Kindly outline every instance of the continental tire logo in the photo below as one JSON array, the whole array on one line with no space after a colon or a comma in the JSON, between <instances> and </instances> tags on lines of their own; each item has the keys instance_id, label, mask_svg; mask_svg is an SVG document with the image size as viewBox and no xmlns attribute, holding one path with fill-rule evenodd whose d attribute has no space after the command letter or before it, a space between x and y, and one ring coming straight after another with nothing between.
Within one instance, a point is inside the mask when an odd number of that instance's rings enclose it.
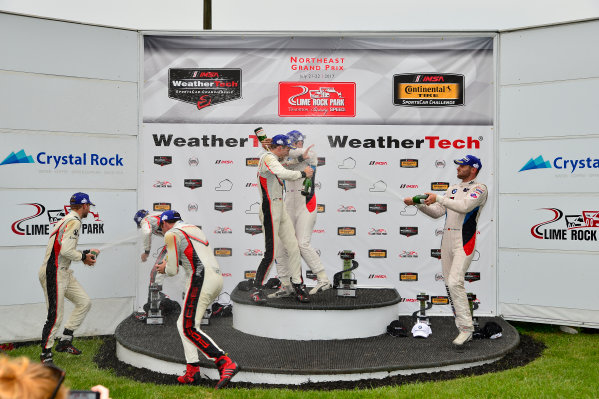
<instances>
[{"instance_id":1,"label":"continental tire logo","mask_svg":"<svg viewBox=\"0 0 599 399\"><path fill-rule=\"evenodd\" d=\"M253 167L257 167L259 163L259 158L246 158L246 166Z\"/></svg>"},{"instance_id":2,"label":"continental tire logo","mask_svg":"<svg viewBox=\"0 0 599 399\"><path fill-rule=\"evenodd\" d=\"M368 252L369 259L370 258L387 258L387 250L385 249L370 249Z\"/></svg>"},{"instance_id":3,"label":"continental tire logo","mask_svg":"<svg viewBox=\"0 0 599 399\"><path fill-rule=\"evenodd\" d=\"M249 279L254 279L256 276L256 270L248 270L244 271L244 279L248 280Z\"/></svg>"},{"instance_id":4,"label":"continental tire logo","mask_svg":"<svg viewBox=\"0 0 599 399\"><path fill-rule=\"evenodd\" d=\"M431 190L436 191L444 191L448 189L449 187L449 182L431 182Z\"/></svg>"},{"instance_id":5,"label":"continental tire logo","mask_svg":"<svg viewBox=\"0 0 599 399\"><path fill-rule=\"evenodd\" d=\"M418 281L418 273L410 272L404 272L399 274L399 280L403 282L411 282Z\"/></svg>"},{"instance_id":6,"label":"continental tire logo","mask_svg":"<svg viewBox=\"0 0 599 399\"><path fill-rule=\"evenodd\" d=\"M153 203L153 210L155 211L159 211L163 212L164 211L171 210L171 203L162 202L160 203Z\"/></svg>"},{"instance_id":7,"label":"continental tire logo","mask_svg":"<svg viewBox=\"0 0 599 399\"><path fill-rule=\"evenodd\" d=\"M338 227L338 235L341 236L355 236L356 234L356 228L354 227Z\"/></svg>"},{"instance_id":8,"label":"continental tire logo","mask_svg":"<svg viewBox=\"0 0 599 399\"><path fill-rule=\"evenodd\" d=\"M400 159L400 167L405 168L417 168L418 166L418 159Z\"/></svg>"},{"instance_id":9,"label":"continental tire logo","mask_svg":"<svg viewBox=\"0 0 599 399\"><path fill-rule=\"evenodd\" d=\"M228 257L232 256L232 248L226 248L220 247L222 248L214 248L214 255L220 257Z\"/></svg>"},{"instance_id":10,"label":"continental tire logo","mask_svg":"<svg viewBox=\"0 0 599 399\"><path fill-rule=\"evenodd\" d=\"M432 296L431 299L431 303L434 305L447 305L449 304L449 300L447 296Z\"/></svg>"},{"instance_id":11,"label":"continental tire logo","mask_svg":"<svg viewBox=\"0 0 599 399\"><path fill-rule=\"evenodd\" d=\"M317 213L325 213L325 204L317 204Z\"/></svg>"},{"instance_id":12,"label":"continental tire logo","mask_svg":"<svg viewBox=\"0 0 599 399\"><path fill-rule=\"evenodd\" d=\"M398 74L393 76L393 105L398 106L431 107L460 106L464 105L464 75L452 74L421 73L423 74Z\"/></svg>"}]
</instances>

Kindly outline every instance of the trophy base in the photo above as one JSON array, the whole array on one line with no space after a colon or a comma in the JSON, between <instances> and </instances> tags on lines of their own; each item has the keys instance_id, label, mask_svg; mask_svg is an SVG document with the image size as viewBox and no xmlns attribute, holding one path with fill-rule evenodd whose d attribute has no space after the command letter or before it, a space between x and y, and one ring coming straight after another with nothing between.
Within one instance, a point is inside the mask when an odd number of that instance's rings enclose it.
<instances>
[{"instance_id":1,"label":"trophy base","mask_svg":"<svg viewBox=\"0 0 599 399\"><path fill-rule=\"evenodd\" d=\"M337 296L342 297L356 297L356 289L344 288L338 288L336 289L337 293Z\"/></svg>"},{"instance_id":2,"label":"trophy base","mask_svg":"<svg viewBox=\"0 0 599 399\"><path fill-rule=\"evenodd\" d=\"M146 319L146 324L159 325L163 325L164 323L164 319L160 312L156 313L154 313L150 311Z\"/></svg>"},{"instance_id":3,"label":"trophy base","mask_svg":"<svg viewBox=\"0 0 599 399\"><path fill-rule=\"evenodd\" d=\"M342 279L340 283L337 287L335 287L337 291L337 296L344 297L356 297L356 286L357 280L353 279Z\"/></svg>"}]
</instances>

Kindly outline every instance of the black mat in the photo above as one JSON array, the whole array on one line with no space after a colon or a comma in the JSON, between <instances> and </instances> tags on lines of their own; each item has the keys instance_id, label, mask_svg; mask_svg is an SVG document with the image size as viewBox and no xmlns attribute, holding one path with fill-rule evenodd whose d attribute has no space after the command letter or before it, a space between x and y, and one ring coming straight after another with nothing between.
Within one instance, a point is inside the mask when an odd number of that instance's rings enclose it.
<instances>
[{"instance_id":1,"label":"black mat","mask_svg":"<svg viewBox=\"0 0 599 399\"><path fill-rule=\"evenodd\" d=\"M396 289L384 288L358 288L356 297L338 297L335 289L330 289L312 296L309 303L300 303L293 297L270 299L264 304L258 305L250 299L250 292L240 290L236 287L231 294L231 301L247 305L273 307L274 308L283 308L313 310L347 310L382 307L397 304L401 301L401 297ZM265 289L263 293L268 294L275 292L275 289ZM306 291L311 289L309 286Z\"/></svg>"},{"instance_id":2,"label":"black mat","mask_svg":"<svg viewBox=\"0 0 599 399\"><path fill-rule=\"evenodd\" d=\"M429 338L395 337L384 335L368 338L344 340L323 340L301 341L264 338L242 333L232 328L232 317L211 319L211 325L202 327L229 356L241 365L244 371L270 373L317 374L358 373L426 368L473 362L498 358L514 350L519 345L519 335L513 327L501 318L480 318L481 325L490 320L494 321L503 327L503 336L498 339L475 340L467 344L464 349L456 350L451 343L458 333L452 317L434 317L430 319L433 333ZM182 345L175 324L176 314L167 318L165 325L147 325L131 316L123 321L118 327L115 334L116 341L130 350L167 361L185 364ZM399 319L409 331L414 323L414 318L406 316ZM213 368L214 364L200 356L201 366Z\"/></svg>"}]
</instances>

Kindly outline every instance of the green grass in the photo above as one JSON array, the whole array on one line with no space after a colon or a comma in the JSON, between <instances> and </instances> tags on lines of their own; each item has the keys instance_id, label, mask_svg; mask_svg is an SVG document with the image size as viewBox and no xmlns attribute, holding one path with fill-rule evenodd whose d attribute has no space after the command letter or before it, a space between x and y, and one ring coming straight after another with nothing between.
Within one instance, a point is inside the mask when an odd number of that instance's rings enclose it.
<instances>
[{"instance_id":1,"label":"green grass","mask_svg":"<svg viewBox=\"0 0 599 399\"><path fill-rule=\"evenodd\" d=\"M369 390L307 391L279 389L243 389L233 388L216 391L212 389L194 386L167 386L136 382L123 377L118 377L111 371L98 369L92 358L103 343L101 338L78 341L78 345L85 354L76 357L54 352L55 362L67 371L66 384L73 389L88 389L95 384L102 384L110 389L112 399L189 398L270 398L274 399L289 398L378 398L415 398L422 399L445 398L599 398L599 334L584 334L570 335L560 332L558 327L538 324L513 323L520 332L545 343L547 347L542 356L525 366L496 373L444 381L384 387ZM38 361L39 349L37 345L22 346L9 352L9 356L26 356Z\"/></svg>"}]
</instances>

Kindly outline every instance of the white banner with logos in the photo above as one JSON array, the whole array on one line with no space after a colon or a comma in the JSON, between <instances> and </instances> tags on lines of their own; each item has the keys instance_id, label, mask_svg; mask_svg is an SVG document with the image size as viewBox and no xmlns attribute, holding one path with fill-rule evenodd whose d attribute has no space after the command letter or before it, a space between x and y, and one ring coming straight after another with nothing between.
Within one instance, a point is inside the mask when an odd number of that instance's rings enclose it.
<instances>
[{"instance_id":1,"label":"white banner with logos","mask_svg":"<svg viewBox=\"0 0 599 399\"><path fill-rule=\"evenodd\" d=\"M415 296L422 291L436 298L431 314L451 314L441 274L439 254L444 218L435 220L403 204L403 197L434 191L442 194L447 186L457 182L454 160L470 153L483 159L479 180L487 185L491 194L479 220L477 250L466 281L467 291L477 294L480 315L496 314L494 195L493 78L492 38L471 38L444 43L437 38L404 39L400 44L388 39L338 39L337 47L327 48L333 39L294 38L253 37L249 44L235 38L187 38L146 36L142 174L140 182L140 206L150 210L174 209L180 211L184 220L202 227L217 255L225 281L224 290L230 292L239 281L252 275L263 256L264 244L258 213L260 199L256 175L257 160L262 151L253 132L260 125L270 137L297 129L306 135L306 145L314 144L319 160L315 183L319 212L311 241L331 276L342 269L341 250L353 250L360 267L354 272L359 285L395 287L404 299L398 310L405 315L420 308ZM222 43L233 44L227 48L219 48Z\"/></svg>"}]
</instances>

